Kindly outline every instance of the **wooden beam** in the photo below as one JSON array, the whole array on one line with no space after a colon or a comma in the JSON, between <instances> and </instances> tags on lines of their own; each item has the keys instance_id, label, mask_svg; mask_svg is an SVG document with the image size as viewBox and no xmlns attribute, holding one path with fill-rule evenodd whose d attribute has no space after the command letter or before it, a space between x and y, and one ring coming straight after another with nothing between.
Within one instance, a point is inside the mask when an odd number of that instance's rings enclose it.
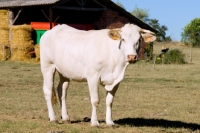
<instances>
[{"instance_id":1,"label":"wooden beam","mask_svg":"<svg viewBox=\"0 0 200 133\"><path fill-rule=\"evenodd\" d=\"M41 10L43 14L48 20L49 22L50 20L42 9Z\"/></svg>"},{"instance_id":2,"label":"wooden beam","mask_svg":"<svg viewBox=\"0 0 200 133\"><path fill-rule=\"evenodd\" d=\"M87 11L100 11L108 9L106 8L90 8L78 7L74 7L60 6L54 6L51 8L57 9L61 9L70 10L74 10Z\"/></svg>"},{"instance_id":3,"label":"wooden beam","mask_svg":"<svg viewBox=\"0 0 200 133\"><path fill-rule=\"evenodd\" d=\"M96 0L92 0L92 1L101 6L104 8L107 8L105 6L100 3Z\"/></svg>"},{"instance_id":4,"label":"wooden beam","mask_svg":"<svg viewBox=\"0 0 200 133\"><path fill-rule=\"evenodd\" d=\"M85 7L84 6L87 1L88 0L82 1L84 0L81 0L81 2L78 0L77 1L81 7Z\"/></svg>"},{"instance_id":5,"label":"wooden beam","mask_svg":"<svg viewBox=\"0 0 200 133\"><path fill-rule=\"evenodd\" d=\"M21 8L18 12L12 23L12 25L13 25L19 16L23 8L22 6Z\"/></svg>"},{"instance_id":6,"label":"wooden beam","mask_svg":"<svg viewBox=\"0 0 200 133\"><path fill-rule=\"evenodd\" d=\"M50 25L50 29L52 29L52 25L53 17L53 12L52 7L49 7L49 15Z\"/></svg>"}]
</instances>

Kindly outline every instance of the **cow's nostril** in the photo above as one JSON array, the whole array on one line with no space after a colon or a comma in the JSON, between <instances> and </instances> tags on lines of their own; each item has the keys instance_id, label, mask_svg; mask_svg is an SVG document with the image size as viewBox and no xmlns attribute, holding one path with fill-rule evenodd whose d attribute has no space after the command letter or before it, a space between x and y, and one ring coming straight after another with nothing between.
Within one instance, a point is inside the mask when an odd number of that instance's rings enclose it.
<instances>
[{"instance_id":1,"label":"cow's nostril","mask_svg":"<svg viewBox=\"0 0 200 133\"><path fill-rule=\"evenodd\" d=\"M127 56L128 60L129 61L133 61L137 60L137 56L135 55L129 55Z\"/></svg>"},{"instance_id":2,"label":"cow's nostril","mask_svg":"<svg viewBox=\"0 0 200 133\"><path fill-rule=\"evenodd\" d=\"M138 59L136 55L134 58L136 61Z\"/></svg>"}]
</instances>

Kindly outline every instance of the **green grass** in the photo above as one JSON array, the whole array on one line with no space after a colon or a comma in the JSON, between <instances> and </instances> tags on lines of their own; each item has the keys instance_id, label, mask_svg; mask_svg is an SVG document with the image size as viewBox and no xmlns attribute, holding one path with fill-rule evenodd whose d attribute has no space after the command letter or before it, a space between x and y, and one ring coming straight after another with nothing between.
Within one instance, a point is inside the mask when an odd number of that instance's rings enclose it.
<instances>
[{"instance_id":1,"label":"green grass","mask_svg":"<svg viewBox=\"0 0 200 133\"><path fill-rule=\"evenodd\" d=\"M100 103L98 107L98 118L100 122L100 128L90 128L90 122L85 122L82 120L86 117L91 118L91 108L87 83L83 83L71 82L68 92L67 105L72 124L51 124L48 119L46 103L44 97L42 87L42 76L40 70L40 65L36 63L25 63L8 61L0 62L0 132L11 133L34 132L61 131L68 133L117 133L140 133L153 132L158 133L162 132L185 133L195 132L196 133L200 132L200 121L199 117L200 111L200 93L199 89L200 83L200 70L199 72L200 61L199 57L200 55L199 48L193 48L193 62L191 65L190 63L182 65L156 65L154 70L153 67L153 63L145 62L141 61L133 65L128 66L123 82L120 85L115 97L113 107L113 119L119 127L115 129L107 128L105 122L105 89L101 86L99 87L100 99ZM189 58L189 48L182 46L169 44L168 48L178 48L182 50L186 56L187 61ZM158 54L162 45L154 45L154 53ZM58 118L60 118L60 108L58 104L54 106ZM56 75L55 87L58 83L58 75Z\"/></svg>"}]
</instances>

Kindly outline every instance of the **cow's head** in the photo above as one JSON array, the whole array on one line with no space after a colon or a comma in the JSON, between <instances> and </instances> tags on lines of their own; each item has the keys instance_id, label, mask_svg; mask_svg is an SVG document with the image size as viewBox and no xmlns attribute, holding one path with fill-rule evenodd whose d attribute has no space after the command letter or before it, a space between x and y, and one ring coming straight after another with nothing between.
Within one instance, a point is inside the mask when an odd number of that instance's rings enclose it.
<instances>
[{"instance_id":1,"label":"cow's head","mask_svg":"<svg viewBox=\"0 0 200 133\"><path fill-rule=\"evenodd\" d=\"M126 24L120 29L116 29L110 30L108 34L110 38L111 38L115 40L120 40L119 47L119 49L121 49L125 57L127 62L134 63L138 60L137 55L139 50L139 46L141 41L145 41L146 43L153 42L156 38L155 34L152 32L148 30L142 29L139 27L135 25L131 24Z\"/></svg>"}]
</instances>

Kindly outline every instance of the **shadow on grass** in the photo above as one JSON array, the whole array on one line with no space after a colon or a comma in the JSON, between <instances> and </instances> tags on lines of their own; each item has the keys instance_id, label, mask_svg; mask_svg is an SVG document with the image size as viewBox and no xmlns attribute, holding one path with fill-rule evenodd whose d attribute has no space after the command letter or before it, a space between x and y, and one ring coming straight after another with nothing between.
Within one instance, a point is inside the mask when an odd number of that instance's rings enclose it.
<instances>
[{"instance_id":1,"label":"shadow on grass","mask_svg":"<svg viewBox=\"0 0 200 133\"><path fill-rule=\"evenodd\" d=\"M123 125L136 126L140 127L143 126L152 127L156 127L173 128L185 128L190 129L194 131L196 130L200 130L200 125L198 124L191 123L187 123L179 121L175 121L160 119L154 119L138 118L124 118L122 119L121 119L114 121L116 124Z\"/></svg>"}]
</instances>

